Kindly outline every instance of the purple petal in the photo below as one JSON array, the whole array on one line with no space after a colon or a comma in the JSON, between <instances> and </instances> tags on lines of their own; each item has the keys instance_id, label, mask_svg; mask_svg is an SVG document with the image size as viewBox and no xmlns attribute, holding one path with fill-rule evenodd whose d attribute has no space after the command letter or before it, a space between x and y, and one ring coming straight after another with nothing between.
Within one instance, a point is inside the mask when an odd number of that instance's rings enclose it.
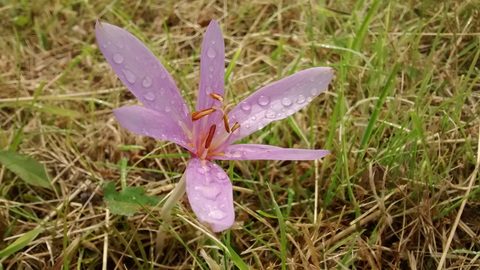
<instances>
[{"instance_id":1,"label":"purple petal","mask_svg":"<svg viewBox=\"0 0 480 270\"><path fill-rule=\"evenodd\" d=\"M241 125L239 129L233 133L229 142L237 141L264 127L272 121L286 118L304 107L314 98L324 91L332 79L334 71L327 67L319 67L317 68L312 68L301 71L281 80L271 84L258 90L237 105L228 115L229 121L232 123L237 122Z\"/></svg>"},{"instance_id":2,"label":"purple petal","mask_svg":"<svg viewBox=\"0 0 480 270\"><path fill-rule=\"evenodd\" d=\"M235 217L233 202L233 191L231 182L224 170L218 164L205 160L201 160L197 158L192 158L186 170L186 192L191 206L199 221L203 223L207 221L214 232L219 232L230 228L233 224Z\"/></svg>"},{"instance_id":3,"label":"purple petal","mask_svg":"<svg viewBox=\"0 0 480 270\"><path fill-rule=\"evenodd\" d=\"M107 23L101 23L97 21L95 30L97 41L102 52L109 64L122 82L147 108L163 113L167 113L173 117L184 122L190 130L191 128L190 111L182 97L173 79L163 65L157 58L141 41L131 34L123 29Z\"/></svg>"},{"instance_id":4,"label":"purple petal","mask_svg":"<svg viewBox=\"0 0 480 270\"><path fill-rule=\"evenodd\" d=\"M201 71L197 105L196 107L197 111L209 108L213 106L221 107L222 105L220 101L215 100L210 97L211 92L223 96L224 94L225 58L225 51L224 42L221 30L216 20L212 20L209 25L205 33L201 50Z\"/></svg>"},{"instance_id":5,"label":"purple petal","mask_svg":"<svg viewBox=\"0 0 480 270\"><path fill-rule=\"evenodd\" d=\"M200 82L197 103L196 107L197 111L213 107L214 106L221 108L223 107L221 102L210 97L211 92L224 96L225 59L225 51L224 42L221 30L216 20L212 20L209 25L205 33L202 45L201 54L201 67ZM205 130L208 132L209 127L221 120L222 115L221 111L217 111L197 122L196 125L197 130Z\"/></svg>"},{"instance_id":6,"label":"purple petal","mask_svg":"<svg viewBox=\"0 0 480 270\"><path fill-rule=\"evenodd\" d=\"M283 148L272 146L256 144L238 144L227 146L224 150L224 156L213 156L212 159L225 160L314 160L322 158L328 154L330 150L313 150L305 149Z\"/></svg>"},{"instance_id":7,"label":"purple petal","mask_svg":"<svg viewBox=\"0 0 480 270\"><path fill-rule=\"evenodd\" d=\"M196 152L192 147L188 145L190 141L185 131L190 132L184 125L182 129L183 122L174 122L170 115L160 113L141 106L125 106L113 110L114 114L121 125L128 130L136 134L147 136L170 141L178 144L195 153Z\"/></svg>"}]
</instances>

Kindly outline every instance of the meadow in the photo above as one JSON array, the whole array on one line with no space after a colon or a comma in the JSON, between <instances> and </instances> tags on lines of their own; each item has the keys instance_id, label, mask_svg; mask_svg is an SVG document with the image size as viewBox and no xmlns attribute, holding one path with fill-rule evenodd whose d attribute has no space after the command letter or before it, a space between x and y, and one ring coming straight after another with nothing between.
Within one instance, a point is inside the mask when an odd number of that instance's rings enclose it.
<instances>
[{"instance_id":1,"label":"meadow","mask_svg":"<svg viewBox=\"0 0 480 270\"><path fill-rule=\"evenodd\" d=\"M311 0L179 1L13 1L1 0L0 10L0 270L17 269L480 269L480 263L480 185L480 76L478 59L480 52L479 1L358 0L338 1ZM171 142L134 134L122 127L111 112L117 107L141 104L120 81L102 54L94 36L96 20L119 26L136 36L152 50L171 74L191 110L195 108L200 75L200 51L205 30L212 19L218 20L225 42L225 101L235 105L260 88L307 68L329 67L335 70L333 80L325 91L302 110L283 120L274 122L241 141L288 148L327 149L331 152L323 159L312 161L216 161L232 179L236 218L233 227L221 233L215 233L197 220L185 195L172 212L172 226L164 226L160 209L185 170L191 155L187 150Z\"/></svg>"}]
</instances>

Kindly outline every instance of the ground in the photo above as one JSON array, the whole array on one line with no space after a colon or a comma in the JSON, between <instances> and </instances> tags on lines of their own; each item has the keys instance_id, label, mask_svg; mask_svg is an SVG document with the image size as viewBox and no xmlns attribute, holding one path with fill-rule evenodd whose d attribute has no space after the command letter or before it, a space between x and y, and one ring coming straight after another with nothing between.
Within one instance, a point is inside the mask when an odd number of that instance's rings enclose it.
<instances>
[{"instance_id":1,"label":"ground","mask_svg":"<svg viewBox=\"0 0 480 270\"><path fill-rule=\"evenodd\" d=\"M479 269L479 156L480 96L478 63L480 34L478 1L383 1L379 0L341 1L250 1L11 1L3 0L0 5L0 146L30 157L46 166L53 189L26 182L16 173L2 166L0 176L0 250L11 248L15 240L32 230L36 237L30 237L12 254L0 256L0 269L293 269ZM185 196L173 213L173 224L163 246L157 237L162 219L159 209L163 203L139 209L132 217L111 214L104 201L104 183L113 182L120 191L123 178L127 187L145 187L146 194L162 199L171 191L183 172L190 157L186 150L169 142L136 135L122 128L111 112L114 108L140 103L117 78L97 46L94 31L95 22L99 20L125 28L143 41L167 67L190 106L194 108L199 80L200 47L204 32L211 19L218 20L225 39L227 76L226 101L235 104L263 86L309 67L326 66L336 69L334 78L327 90L301 111L244 139L244 143L261 143L273 146L332 150L328 156L319 161L249 161L219 162L233 180L236 221L231 229L222 233L213 233L196 219Z\"/></svg>"}]
</instances>

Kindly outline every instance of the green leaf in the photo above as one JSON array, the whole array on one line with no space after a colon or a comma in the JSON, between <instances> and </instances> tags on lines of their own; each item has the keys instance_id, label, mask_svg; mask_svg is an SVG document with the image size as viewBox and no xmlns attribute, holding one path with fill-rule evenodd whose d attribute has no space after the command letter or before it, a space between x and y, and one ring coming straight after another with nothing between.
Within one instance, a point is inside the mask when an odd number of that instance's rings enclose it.
<instances>
[{"instance_id":1,"label":"green leaf","mask_svg":"<svg viewBox=\"0 0 480 270\"><path fill-rule=\"evenodd\" d=\"M118 193L115 189L115 184L111 182L107 182L104 187L104 201L111 212L115 214L123 215L127 216L131 216L138 211L142 207L138 204L145 205L147 204L153 206L157 205L160 201L161 197L149 196L144 195L144 187L127 187Z\"/></svg>"},{"instance_id":2,"label":"green leaf","mask_svg":"<svg viewBox=\"0 0 480 270\"><path fill-rule=\"evenodd\" d=\"M233 249L229 244L226 246L230 254L230 258L234 263L240 270L248 270L249 268L248 266L241 258Z\"/></svg>"},{"instance_id":3,"label":"green leaf","mask_svg":"<svg viewBox=\"0 0 480 270\"><path fill-rule=\"evenodd\" d=\"M10 255L20 250L26 246L36 238L40 232L42 232L43 228L38 228L28 232L19 238L7 247L4 250L0 251L0 258L2 258Z\"/></svg>"},{"instance_id":4,"label":"green leaf","mask_svg":"<svg viewBox=\"0 0 480 270\"><path fill-rule=\"evenodd\" d=\"M13 23L16 25L21 27L26 25L30 21L29 17L25 16L17 16L13 18Z\"/></svg>"},{"instance_id":5,"label":"green leaf","mask_svg":"<svg viewBox=\"0 0 480 270\"><path fill-rule=\"evenodd\" d=\"M14 151L9 150L7 151L0 151L0 161L5 167L13 172L17 175L24 181L30 184L43 187L45 188L52 189L50 182L50 178L48 174L45 169L44 165L37 161L29 157Z\"/></svg>"},{"instance_id":6,"label":"green leaf","mask_svg":"<svg viewBox=\"0 0 480 270\"><path fill-rule=\"evenodd\" d=\"M43 112L56 115L74 118L79 118L83 116L81 112L73 110L65 109L57 106L36 103L32 105L32 109Z\"/></svg>"},{"instance_id":7,"label":"green leaf","mask_svg":"<svg viewBox=\"0 0 480 270\"><path fill-rule=\"evenodd\" d=\"M120 145L116 147L118 148L116 149L123 151L138 150L142 150L146 149L142 146L136 145Z\"/></svg>"}]
</instances>

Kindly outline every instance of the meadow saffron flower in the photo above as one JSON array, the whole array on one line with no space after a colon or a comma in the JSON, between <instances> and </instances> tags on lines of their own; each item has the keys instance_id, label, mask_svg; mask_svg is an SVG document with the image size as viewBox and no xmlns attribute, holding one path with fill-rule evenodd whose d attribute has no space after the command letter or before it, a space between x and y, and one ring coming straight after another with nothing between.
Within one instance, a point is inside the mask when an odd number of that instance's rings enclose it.
<instances>
[{"instance_id":1,"label":"meadow saffron flower","mask_svg":"<svg viewBox=\"0 0 480 270\"><path fill-rule=\"evenodd\" d=\"M191 159L184 174L185 184L176 186L182 196L186 190L189 202L199 221L208 223L214 232L220 232L231 227L235 219L232 184L226 172L212 160L317 160L328 154L329 150L286 149L274 146L251 144L232 144L261 129L274 120L284 119L303 108L314 98L326 89L333 76L333 70L327 67L321 67L306 69L258 90L229 111L229 106L225 106L224 92L225 61L223 36L217 22L212 20L205 34L201 50L200 83L195 113L191 113L172 77L155 55L137 38L121 28L105 23L97 22L95 32L100 49L110 65L123 83L145 106L128 106L115 109L113 112L121 125L133 133L170 141L181 145L191 153Z\"/></svg>"}]
</instances>

